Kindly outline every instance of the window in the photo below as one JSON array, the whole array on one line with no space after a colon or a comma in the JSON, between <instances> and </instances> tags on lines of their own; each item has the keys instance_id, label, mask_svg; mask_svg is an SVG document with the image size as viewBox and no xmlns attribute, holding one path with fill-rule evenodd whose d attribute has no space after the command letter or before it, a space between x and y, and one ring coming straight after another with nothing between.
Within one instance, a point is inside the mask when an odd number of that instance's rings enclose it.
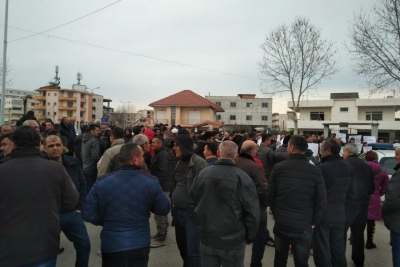
<instances>
[{"instance_id":1,"label":"window","mask_svg":"<svg viewBox=\"0 0 400 267\"><path fill-rule=\"evenodd\" d=\"M57 102L55 102L54 101L53 106L56 106L57 104Z\"/></svg>"},{"instance_id":2,"label":"window","mask_svg":"<svg viewBox=\"0 0 400 267\"><path fill-rule=\"evenodd\" d=\"M82 108L84 108L84 103L81 103L80 106Z\"/></svg>"},{"instance_id":3,"label":"window","mask_svg":"<svg viewBox=\"0 0 400 267\"><path fill-rule=\"evenodd\" d=\"M246 115L246 119L247 121L251 121L252 119L252 115Z\"/></svg>"},{"instance_id":4,"label":"window","mask_svg":"<svg viewBox=\"0 0 400 267\"><path fill-rule=\"evenodd\" d=\"M323 122L324 118L324 112L310 112L310 120L322 120Z\"/></svg>"},{"instance_id":5,"label":"window","mask_svg":"<svg viewBox=\"0 0 400 267\"><path fill-rule=\"evenodd\" d=\"M57 112L54 112L54 116L58 115L57 114Z\"/></svg>"},{"instance_id":6,"label":"window","mask_svg":"<svg viewBox=\"0 0 400 267\"><path fill-rule=\"evenodd\" d=\"M268 120L268 116L261 116L261 120L263 121L267 121Z\"/></svg>"},{"instance_id":7,"label":"window","mask_svg":"<svg viewBox=\"0 0 400 267\"><path fill-rule=\"evenodd\" d=\"M216 105L221 106L221 102L215 102Z\"/></svg>"},{"instance_id":8,"label":"window","mask_svg":"<svg viewBox=\"0 0 400 267\"><path fill-rule=\"evenodd\" d=\"M216 119L217 121L221 120L221 115L216 115Z\"/></svg>"},{"instance_id":9,"label":"window","mask_svg":"<svg viewBox=\"0 0 400 267\"><path fill-rule=\"evenodd\" d=\"M50 112L47 112L47 115L50 116Z\"/></svg>"},{"instance_id":10,"label":"window","mask_svg":"<svg viewBox=\"0 0 400 267\"><path fill-rule=\"evenodd\" d=\"M236 115L230 115L230 120L236 120Z\"/></svg>"},{"instance_id":11,"label":"window","mask_svg":"<svg viewBox=\"0 0 400 267\"><path fill-rule=\"evenodd\" d=\"M96 99L93 98L93 102L96 102Z\"/></svg>"},{"instance_id":12,"label":"window","mask_svg":"<svg viewBox=\"0 0 400 267\"><path fill-rule=\"evenodd\" d=\"M67 107L73 107L73 102L67 102Z\"/></svg>"},{"instance_id":13,"label":"window","mask_svg":"<svg viewBox=\"0 0 400 267\"><path fill-rule=\"evenodd\" d=\"M85 95L81 93L81 98L84 98L85 96Z\"/></svg>"},{"instance_id":14,"label":"window","mask_svg":"<svg viewBox=\"0 0 400 267\"><path fill-rule=\"evenodd\" d=\"M262 108L268 108L268 103L267 102L263 102L262 104Z\"/></svg>"},{"instance_id":15,"label":"window","mask_svg":"<svg viewBox=\"0 0 400 267\"><path fill-rule=\"evenodd\" d=\"M57 96L57 93L54 93L54 96Z\"/></svg>"},{"instance_id":16,"label":"window","mask_svg":"<svg viewBox=\"0 0 400 267\"><path fill-rule=\"evenodd\" d=\"M48 106L50 106L50 102L48 102Z\"/></svg>"},{"instance_id":17,"label":"window","mask_svg":"<svg viewBox=\"0 0 400 267\"><path fill-rule=\"evenodd\" d=\"M171 124L174 125L176 120L176 106L171 106Z\"/></svg>"},{"instance_id":18,"label":"window","mask_svg":"<svg viewBox=\"0 0 400 267\"><path fill-rule=\"evenodd\" d=\"M246 105L246 107L251 107L249 108L253 107L253 106L252 102L247 102Z\"/></svg>"},{"instance_id":19,"label":"window","mask_svg":"<svg viewBox=\"0 0 400 267\"><path fill-rule=\"evenodd\" d=\"M95 111L96 109L96 107L93 107L92 110Z\"/></svg>"},{"instance_id":20,"label":"window","mask_svg":"<svg viewBox=\"0 0 400 267\"><path fill-rule=\"evenodd\" d=\"M69 117L73 116L73 111L67 111L67 116Z\"/></svg>"},{"instance_id":21,"label":"window","mask_svg":"<svg viewBox=\"0 0 400 267\"><path fill-rule=\"evenodd\" d=\"M366 112L366 120L382 120L382 112L380 111L373 111L369 112Z\"/></svg>"},{"instance_id":22,"label":"window","mask_svg":"<svg viewBox=\"0 0 400 267\"><path fill-rule=\"evenodd\" d=\"M236 107L236 102L230 102L230 107Z\"/></svg>"},{"instance_id":23,"label":"window","mask_svg":"<svg viewBox=\"0 0 400 267\"><path fill-rule=\"evenodd\" d=\"M84 117L84 112L80 112L80 117Z\"/></svg>"},{"instance_id":24,"label":"window","mask_svg":"<svg viewBox=\"0 0 400 267\"><path fill-rule=\"evenodd\" d=\"M72 92L68 92L68 97L73 97L73 93Z\"/></svg>"},{"instance_id":25,"label":"window","mask_svg":"<svg viewBox=\"0 0 400 267\"><path fill-rule=\"evenodd\" d=\"M31 103L31 106L35 106L35 103Z\"/></svg>"},{"instance_id":26,"label":"window","mask_svg":"<svg viewBox=\"0 0 400 267\"><path fill-rule=\"evenodd\" d=\"M348 107L341 107L340 110L340 112L348 112Z\"/></svg>"},{"instance_id":27,"label":"window","mask_svg":"<svg viewBox=\"0 0 400 267\"><path fill-rule=\"evenodd\" d=\"M48 93L48 96L50 96L50 93Z\"/></svg>"},{"instance_id":28,"label":"window","mask_svg":"<svg viewBox=\"0 0 400 267\"><path fill-rule=\"evenodd\" d=\"M21 111L23 109L19 107L13 107L12 110L17 110Z\"/></svg>"}]
</instances>

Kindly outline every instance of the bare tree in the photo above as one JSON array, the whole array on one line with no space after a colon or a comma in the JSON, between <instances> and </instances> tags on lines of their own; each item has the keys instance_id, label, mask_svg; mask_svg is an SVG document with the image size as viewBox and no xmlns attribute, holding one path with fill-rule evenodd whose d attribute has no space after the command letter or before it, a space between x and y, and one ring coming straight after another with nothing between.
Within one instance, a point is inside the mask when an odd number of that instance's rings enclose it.
<instances>
[{"instance_id":1,"label":"bare tree","mask_svg":"<svg viewBox=\"0 0 400 267\"><path fill-rule=\"evenodd\" d=\"M334 42L329 42L323 39L320 32L308 19L302 18L297 18L290 26L282 25L272 31L267 35L264 43L260 46L264 53L262 62L259 63L260 73L264 87L262 90L263 93L271 96L280 93L290 92L293 105L293 110L297 113L299 109L300 97L309 89L316 88L323 78L328 78L338 71L335 68L337 50L334 46ZM298 120L296 115L294 121L294 132L298 134Z\"/></svg>"},{"instance_id":2,"label":"bare tree","mask_svg":"<svg viewBox=\"0 0 400 267\"><path fill-rule=\"evenodd\" d=\"M358 14L355 14L350 29L351 45L347 47L355 63L353 67L356 73L366 77L367 82L371 89L370 93L377 93L395 88L399 91L400 71L400 0L383 0L377 2L369 14L363 11Z\"/></svg>"}]
</instances>

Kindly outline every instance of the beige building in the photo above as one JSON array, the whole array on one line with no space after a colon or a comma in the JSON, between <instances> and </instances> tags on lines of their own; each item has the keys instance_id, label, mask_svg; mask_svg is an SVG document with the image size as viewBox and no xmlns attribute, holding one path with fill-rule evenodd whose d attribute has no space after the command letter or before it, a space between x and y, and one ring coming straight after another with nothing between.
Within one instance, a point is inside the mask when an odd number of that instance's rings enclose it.
<instances>
[{"instance_id":1,"label":"beige building","mask_svg":"<svg viewBox=\"0 0 400 267\"><path fill-rule=\"evenodd\" d=\"M216 113L225 111L222 108L209 100L189 90L183 90L183 91L154 102L148 105L154 108L154 123L157 124L159 123L171 125L180 125L186 128L193 128L210 129L222 127L224 123L216 121Z\"/></svg>"},{"instance_id":2,"label":"beige building","mask_svg":"<svg viewBox=\"0 0 400 267\"><path fill-rule=\"evenodd\" d=\"M38 101L37 105L34 108L36 118L41 122L48 118L52 119L55 122L59 122L64 117L70 117L74 124L75 128L79 128L81 123L87 123L99 121L103 116L103 96L91 93L84 90L64 89L54 85L46 86L36 90L39 94L34 99Z\"/></svg>"}]
</instances>

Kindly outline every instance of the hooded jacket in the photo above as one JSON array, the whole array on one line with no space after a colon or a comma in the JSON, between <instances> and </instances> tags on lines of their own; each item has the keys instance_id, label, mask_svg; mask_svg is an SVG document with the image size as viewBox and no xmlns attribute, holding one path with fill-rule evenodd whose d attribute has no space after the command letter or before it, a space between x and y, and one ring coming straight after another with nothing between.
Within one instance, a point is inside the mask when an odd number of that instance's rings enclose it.
<instances>
[{"instance_id":1,"label":"hooded jacket","mask_svg":"<svg viewBox=\"0 0 400 267\"><path fill-rule=\"evenodd\" d=\"M99 159L100 153L100 151L99 140L91 134L89 133L84 133L82 140L82 155L83 169L92 168L97 168L97 163Z\"/></svg>"},{"instance_id":2,"label":"hooded jacket","mask_svg":"<svg viewBox=\"0 0 400 267\"><path fill-rule=\"evenodd\" d=\"M202 169L208 167L208 163L202 158L194 154L193 143L192 139L187 135L180 135L175 138L176 145L180 148L182 152L182 156L175 169L173 175L173 183L172 202L175 207L182 209L186 209L188 203L188 199L194 178L199 174Z\"/></svg>"}]
</instances>

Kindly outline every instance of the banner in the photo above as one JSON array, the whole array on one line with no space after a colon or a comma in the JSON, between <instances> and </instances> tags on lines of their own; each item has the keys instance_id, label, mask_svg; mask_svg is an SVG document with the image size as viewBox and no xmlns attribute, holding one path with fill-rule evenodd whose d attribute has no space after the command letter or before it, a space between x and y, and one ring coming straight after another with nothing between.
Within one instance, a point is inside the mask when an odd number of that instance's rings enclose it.
<instances>
[{"instance_id":1,"label":"banner","mask_svg":"<svg viewBox=\"0 0 400 267\"><path fill-rule=\"evenodd\" d=\"M341 140L343 143L347 143L346 136L346 134L344 133L336 133L336 137L341 138Z\"/></svg>"},{"instance_id":2,"label":"banner","mask_svg":"<svg viewBox=\"0 0 400 267\"><path fill-rule=\"evenodd\" d=\"M363 139L363 141L368 143L368 144L372 143L376 143L376 137L374 136L364 136Z\"/></svg>"},{"instance_id":3,"label":"banner","mask_svg":"<svg viewBox=\"0 0 400 267\"><path fill-rule=\"evenodd\" d=\"M354 138L355 139L355 143L358 144L362 144L361 140L362 138L362 136L360 135L349 135L348 141L349 139L349 142L351 138Z\"/></svg>"},{"instance_id":4,"label":"banner","mask_svg":"<svg viewBox=\"0 0 400 267\"><path fill-rule=\"evenodd\" d=\"M313 151L313 155L314 157L318 154L319 144L317 143L308 143L308 148Z\"/></svg>"}]
</instances>

